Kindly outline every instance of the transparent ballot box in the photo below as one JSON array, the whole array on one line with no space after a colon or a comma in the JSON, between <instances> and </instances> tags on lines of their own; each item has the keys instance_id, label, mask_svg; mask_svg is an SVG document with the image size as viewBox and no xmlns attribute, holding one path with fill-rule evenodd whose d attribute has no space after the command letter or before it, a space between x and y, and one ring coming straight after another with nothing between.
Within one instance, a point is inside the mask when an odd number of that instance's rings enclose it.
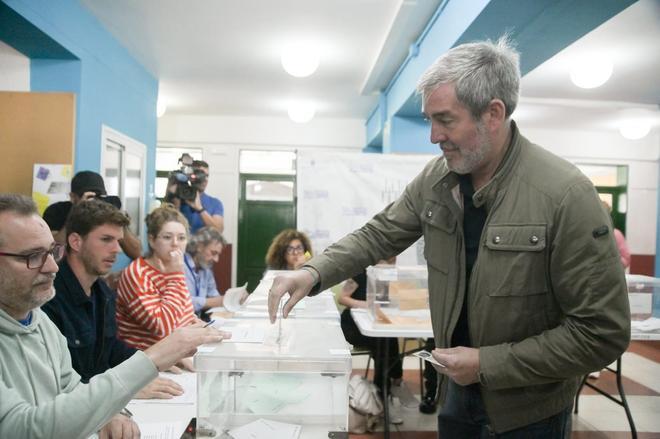
<instances>
[{"instance_id":1,"label":"transparent ballot box","mask_svg":"<svg viewBox=\"0 0 660 439\"><path fill-rule=\"evenodd\" d=\"M634 321L640 321L645 320L651 317L656 317L660 318L660 279L648 276L640 275L635 275L627 274L626 279L628 290L628 295L630 303L631 319Z\"/></svg>"},{"instance_id":2,"label":"transparent ballot box","mask_svg":"<svg viewBox=\"0 0 660 439\"><path fill-rule=\"evenodd\" d=\"M428 295L428 274L426 266L409 266L375 265L367 268L367 303L370 317L374 320L374 326L394 324L401 328L415 328L430 326L430 315Z\"/></svg>"},{"instance_id":3,"label":"transparent ballot box","mask_svg":"<svg viewBox=\"0 0 660 439\"><path fill-rule=\"evenodd\" d=\"M215 431L217 438L230 438L241 428L245 429L264 421L272 424L283 423L300 429L300 438L327 438L329 432L346 432L348 421L348 383L351 371L351 359L350 352L337 322L329 320L293 319L279 320L273 324L265 320L248 319L250 327L264 333L263 341L247 343L225 342L201 347L193 359L198 378L197 407L197 424Z\"/></svg>"}]
</instances>

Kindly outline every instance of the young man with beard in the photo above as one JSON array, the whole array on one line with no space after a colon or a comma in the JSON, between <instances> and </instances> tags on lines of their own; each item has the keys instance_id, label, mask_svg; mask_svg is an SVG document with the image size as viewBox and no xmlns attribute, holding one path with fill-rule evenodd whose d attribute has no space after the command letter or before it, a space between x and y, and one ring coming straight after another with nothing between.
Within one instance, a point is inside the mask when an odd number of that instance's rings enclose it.
<instances>
[{"instance_id":1,"label":"young man with beard","mask_svg":"<svg viewBox=\"0 0 660 439\"><path fill-rule=\"evenodd\" d=\"M91 378L88 384L82 383L78 374L72 367L66 339L39 307L54 297L53 281L59 269L57 262L63 255L63 247L56 244L48 226L39 215L33 200L20 195L0 193L0 437L45 437L62 438L87 437L96 432L102 437L123 438L139 438L137 425L119 413L133 395L176 362L195 352L197 345L221 341L225 334L212 328L203 328L201 324L180 329L143 352L137 352L117 366Z\"/></svg>"},{"instance_id":2,"label":"young man with beard","mask_svg":"<svg viewBox=\"0 0 660 439\"><path fill-rule=\"evenodd\" d=\"M61 262L54 283L56 294L54 298L43 305L42 309L51 319L66 338L74 369L79 373L83 382L87 382L94 376L121 363L133 355L136 350L117 338L117 327L115 317L115 294L101 277L110 271L121 249L120 242L129 220L127 216L109 203L92 199L73 205L66 224L67 238L67 255ZM159 376L135 396L144 399L155 398L167 399L181 394L183 390L176 382Z\"/></svg>"},{"instance_id":3,"label":"young man with beard","mask_svg":"<svg viewBox=\"0 0 660 439\"><path fill-rule=\"evenodd\" d=\"M283 317L307 294L325 290L377 261L396 255L424 236L428 269L429 303L436 349L431 354L443 367L437 367L440 383L440 409L438 415L439 438L569 438L571 434L571 408L581 377L614 361L627 348L630 337L630 316L626 285L611 226L592 183L576 167L526 139L511 118L518 102L520 81L519 54L503 40L460 44L443 55L421 76L417 89L422 98L422 110L430 123L430 141L439 145L444 155L431 160L400 197L362 227L331 246L300 269L275 278L269 297L269 315L274 322L281 298L288 291L290 298L283 308Z\"/></svg>"}]
</instances>

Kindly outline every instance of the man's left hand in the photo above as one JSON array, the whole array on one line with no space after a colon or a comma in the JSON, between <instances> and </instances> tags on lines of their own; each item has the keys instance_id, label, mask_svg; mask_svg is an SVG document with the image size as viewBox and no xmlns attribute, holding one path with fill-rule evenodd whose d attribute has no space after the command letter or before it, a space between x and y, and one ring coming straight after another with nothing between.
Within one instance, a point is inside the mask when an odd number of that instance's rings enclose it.
<instances>
[{"instance_id":1,"label":"man's left hand","mask_svg":"<svg viewBox=\"0 0 660 439\"><path fill-rule=\"evenodd\" d=\"M185 200L186 203L193 209L197 211L201 210L203 207L201 202L200 193L201 192L197 191L196 196L194 200Z\"/></svg>"},{"instance_id":2,"label":"man's left hand","mask_svg":"<svg viewBox=\"0 0 660 439\"><path fill-rule=\"evenodd\" d=\"M464 386L478 382L479 378L478 374L480 365L479 358L479 349L459 346L447 349L434 349L432 352L433 357L440 363L447 367L440 367L434 366L437 371L449 377L458 384Z\"/></svg>"},{"instance_id":3,"label":"man's left hand","mask_svg":"<svg viewBox=\"0 0 660 439\"><path fill-rule=\"evenodd\" d=\"M102 427L98 434L99 439L136 439L140 438L140 431L138 426L130 417L119 414L111 418L109 422Z\"/></svg>"}]
</instances>

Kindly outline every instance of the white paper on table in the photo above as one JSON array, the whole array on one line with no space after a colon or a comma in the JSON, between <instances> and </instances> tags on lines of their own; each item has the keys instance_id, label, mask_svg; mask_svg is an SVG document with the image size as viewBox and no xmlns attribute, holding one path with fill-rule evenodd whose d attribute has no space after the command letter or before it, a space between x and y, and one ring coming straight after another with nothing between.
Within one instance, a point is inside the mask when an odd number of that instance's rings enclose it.
<instances>
[{"instance_id":1,"label":"white paper on table","mask_svg":"<svg viewBox=\"0 0 660 439\"><path fill-rule=\"evenodd\" d=\"M237 312L241 307L241 300L247 293L247 282L241 287L231 288L226 291L224 295L223 301L223 305L225 309L231 312Z\"/></svg>"},{"instance_id":2,"label":"white paper on table","mask_svg":"<svg viewBox=\"0 0 660 439\"><path fill-rule=\"evenodd\" d=\"M190 372L185 372L181 374L176 374L163 372L158 375L164 378L168 378L178 383L183 389L184 393L180 396L176 396L170 399L133 399L131 403L167 404L196 404L197 377L196 373Z\"/></svg>"},{"instance_id":3,"label":"white paper on table","mask_svg":"<svg viewBox=\"0 0 660 439\"><path fill-rule=\"evenodd\" d=\"M165 422L145 423L139 422L138 424L140 431L140 435L141 439L179 439L187 427L188 422L184 421L180 421L176 422Z\"/></svg>"},{"instance_id":4,"label":"white paper on table","mask_svg":"<svg viewBox=\"0 0 660 439\"><path fill-rule=\"evenodd\" d=\"M301 431L301 425L280 422L263 419L262 418L237 428L230 430L229 433L233 439L270 439L274 438L281 439L298 439Z\"/></svg>"},{"instance_id":5,"label":"white paper on table","mask_svg":"<svg viewBox=\"0 0 660 439\"><path fill-rule=\"evenodd\" d=\"M232 334L231 338L225 339L224 338L223 343L263 343L265 336L265 332L263 328L249 325L239 325L239 326L224 328L225 331Z\"/></svg>"}]
</instances>

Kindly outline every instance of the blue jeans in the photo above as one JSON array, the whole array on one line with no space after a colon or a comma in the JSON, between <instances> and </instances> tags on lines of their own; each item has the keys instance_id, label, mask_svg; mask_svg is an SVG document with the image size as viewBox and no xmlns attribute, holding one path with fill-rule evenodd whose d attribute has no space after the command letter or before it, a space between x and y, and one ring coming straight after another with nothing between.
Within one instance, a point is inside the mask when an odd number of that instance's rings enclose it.
<instances>
[{"instance_id":1,"label":"blue jeans","mask_svg":"<svg viewBox=\"0 0 660 439\"><path fill-rule=\"evenodd\" d=\"M483 402L478 384L462 387L449 380L447 393L444 404L438 415L438 439L484 439L488 438L509 439L569 439L571 435L571 416L572 406L568 407L559 413L543 420L508 432L498 434L492 431L490 424Z\"/></svg>"}]
</instances>

